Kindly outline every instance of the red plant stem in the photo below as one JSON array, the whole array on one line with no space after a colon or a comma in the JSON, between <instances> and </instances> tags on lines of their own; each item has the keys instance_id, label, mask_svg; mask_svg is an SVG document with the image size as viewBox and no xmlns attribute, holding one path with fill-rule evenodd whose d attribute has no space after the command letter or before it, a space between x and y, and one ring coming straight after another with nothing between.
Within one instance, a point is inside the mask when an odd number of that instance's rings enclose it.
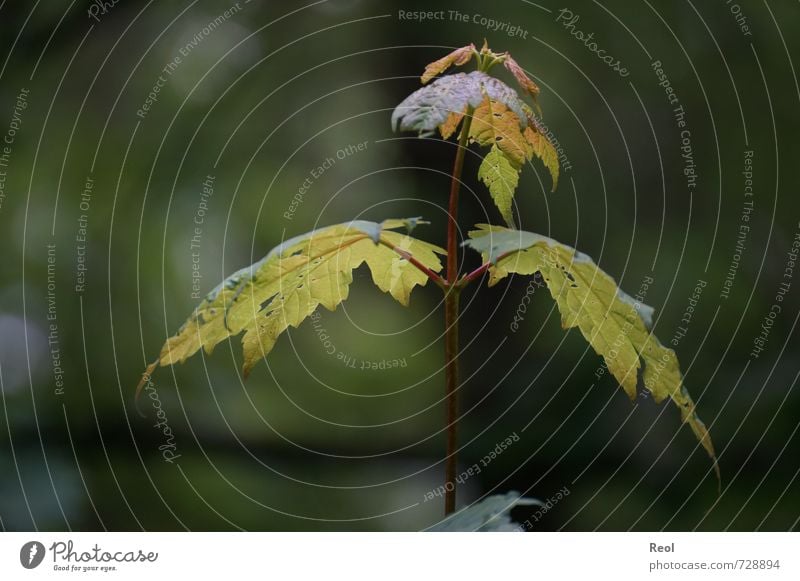
<instances>
[{"instance_id":1,"label":"red plant stem","mask_svg":"<svg viewBox=\"0 0 800 581\"><path fill-rule=\"evenodd\" d=\"M464 276L459 280L458 285L462 288L481 276L492 266L492 262L488 262L483 264L479 267Z\"/></svg>"},{"instance_id":2,"label":"red plant stem","mask_svg":"<svg viewBox=\"0 0 800 581\"><path fill-rule=\"evenodd\" d=\"M447 434L445 476L445 515L454 513L456 505L457 441L459 369L458 361L459 343L459 297L461 288L456 284L458 273L458 237L457 233L458 203L464 161L474 109L470 106L466 110L454 162L449 199L449 210L447 236L447 285L445 289L445 372L446 394L446 430Z\"/></svg>"}]
</instances>

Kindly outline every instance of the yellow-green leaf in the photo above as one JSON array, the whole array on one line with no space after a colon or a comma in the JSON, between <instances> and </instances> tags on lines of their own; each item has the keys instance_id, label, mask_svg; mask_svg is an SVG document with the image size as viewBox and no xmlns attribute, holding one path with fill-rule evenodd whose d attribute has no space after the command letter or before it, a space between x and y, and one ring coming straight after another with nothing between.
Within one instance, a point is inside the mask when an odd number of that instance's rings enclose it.
<instances>
[{"instance_id":1,"label":"yellow-green leaf","mask_svg":"<svg viewBox=\"0 0 800 581\"><path fill-rule=\"evenodd\" d=\"M505 68L510 71L518 83L525 91L529 93L536 103L540 90L534 81L530 79L519 64L512 58L510 54L506 53L504 64Z\"/></svg>"},{"instance_id":2,"label":"yellow-green leaf","mask_svg":"<svg viewBox=\"0 0 800 581\"><path fill-rule=\"evenodd\" d=\"M508 156L501 151L497 145L493 145L491 150L484 158L479 168L478 177L487 186L494 201L506 223L513 226L514 222L512 208L513 198L519 179L519 168L515 166Z\"/></svg>"},{"instance_id":3,"label":"yellow-green leaf","mask_svg":"<svg viewBox=\"0 0 800 581\"><path fill-rule=\"evenodd\" d=\"M557 188L560 170L558 155L554 147L547 137L542 134L538 129L528 126L524 132L524 137L530 148L530 152L541 160L550 173L552 180L552 192Z\"/></svg>"},{"instance_id":4,"label":"yellow-green leaf","mask_svg":"<svg viewBox=\"0 0 800 581\"><path fill-rule=\"evenodd\" d=\"M476 50L474 44L471 44L457 49L445 56L427 65L425 70L421 78L421 84L426 84L435 77L445 71L451 66L462 66L471 60Z\"/></svg>"},{"instance_id":5,"label":"yellow-green leaf","mask_svg":"<svg viewBox=\"0 0 800 581\"><path fill-rule=\"evenodd\" d=\"M557 304L564 329L576 327L599 355L603 357L609 370L631 399L636 398L639 373L645 387L658 403L669 397L680 410L682 420L688 424L713 461L719 479L719 474L714 449L709 432L696 413L695 405L685 387L676 354L661 344L651 331L652 309L638 302L620 290L613 278L600 269L589 257L568 246L542 235L479 224L478 229L469 233L470 239L465 243L482 254L485 261L491 262L489 284L493 285L511 273L528 274L540 273Z\"/></svg>"},{"instance_id":6,"label":"yellow-green leaf","mask_svg":"<svg viewBox=\"0 0 800 581\"><path fill-rule=\"evenodd\" d=\"M479 107L475 109L470 130L470 136L473 142L490 147L496 146L507 159L508 163L502 163L502 169L512 167L519 173L524 163L535 155L541 159L549 171L553 181L552 190L556 189L559 173L558 157L551 143L539 130L530 110L526 108L526 123L521 129L518 116L503 103L486 97ZM514 226L511 204L518 180L509 176L498 185L496 177L500 162L487 165L483 175L489 176L490 180L483 179L490 187L490 191L507 224ZM486 157L495 163L495 155L491 153ZM480 172L479 178L484 179ZM493 190L490 183L495 185Z\"/></svg>"},{"instance_id":7,"label":"yellow-green leaf","mask_svg":"<svg viewBox=\"0 0 800 581\"><path fill-rule=\"evenodd\" d=\"M244 370L245 376L255 364L270 352L281 333L291 326L296 327L321 305L331 311L347 298L353 270L363 263L368 264L374 284L406 306L411 292L416 285L425 285L429 278L392 247L414 258L432 271L440 272L442 265L437 255L446 253L441 248L392 230L413 228L420 221L413 220L387 220L381 223L358 221L327 227L290 239L274 249L260 261L235 273L224 281L203 300L178 332L164 344L157 362L148 369L147 375L159 364L163 366L183 362L202 348L210 354L215 346L228 338L243 332Z\"/></svg>"}]
</instances>

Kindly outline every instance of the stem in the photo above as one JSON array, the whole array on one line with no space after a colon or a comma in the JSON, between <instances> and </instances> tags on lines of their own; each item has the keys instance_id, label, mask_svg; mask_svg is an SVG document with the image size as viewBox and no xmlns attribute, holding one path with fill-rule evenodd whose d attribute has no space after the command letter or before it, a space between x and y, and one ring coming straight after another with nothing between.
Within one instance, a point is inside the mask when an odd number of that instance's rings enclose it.
<instances>
[{"instance_id":1,"label":"stem","mask_svg":"<svg viewBox=\"0 0 800 581\"><path fill-rule=\"evenodd\" d=\"M458 404L457 398L459 367L458 361L459 341L459 300L460 288L456 285L458 273L458 244L457 227L458 205L461 177L474 108L469 105L465 113L453 169L449 200L449 215L447 235L447 285L445 290L445 368L447 433L445 483L445 515L454 513L456 504L457 440Z\"/></svg>"},{"instance_id":2,"label":"stem","mask_svg":"<svg viewBox=\"0 0 800 581\"><path fill-rule=\"evenodd\" d=\"M500 262L504 258L508 256L515 251L505 253L501 254L495 258L493 262L487 262L462 277L457 283L458 288L462 289L481 276L493 266Z\"/></svg>"}]
</instances>

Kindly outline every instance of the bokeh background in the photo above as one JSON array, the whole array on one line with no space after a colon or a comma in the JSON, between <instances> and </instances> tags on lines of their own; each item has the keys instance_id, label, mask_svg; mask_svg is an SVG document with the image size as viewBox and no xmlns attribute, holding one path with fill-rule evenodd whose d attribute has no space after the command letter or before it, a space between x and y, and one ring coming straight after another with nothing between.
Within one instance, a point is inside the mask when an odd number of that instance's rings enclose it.
<instances>
[{"instance_id":1,"label":"bokeh background","mask_svg":"<svg viewBox=\"0 0 800 581\"><path fill-rule=\"evenodd\" d=\"M708 459L672 405L626 398L577 331L564 334L549 295L536 291L517 331L510 327L530 282L521 277L490 289L473 285L463 299L460 467L482 466L459 490L460 506L512 489L543 500L563 494L543 516L515 508L517 519L533 518L531 530L785 530L797 527L800 511L798 314L800 275L789 253L800 231L797 176L800 10L798 2L582 1L409 2L350 0L307 2L38 2L0 1L0 123L1 199L2 263L0 270L0 523L5 530L421 530L441 519L442 499L424 500L443 480L444 421L440 293L433 287L416 290L408 309L374 289L365 270L358 270L349 301L335 312L322 311L315 327L310 321L282 338L269 358L243 382L238 339L153 376L158 400L143 398L141 418L132 398L141 372L195 306L193 282L206 292L289 236L348 219L423 216L432 222L416 234L442 245L453 143L393 134L388 120L395 105L417 87L423 66L455 47L486 38L495 51L509 50L541 86L544 120L565 151L560 187L551 193L548 173L536 162L523 173L517 195L519 226L553 236L590 254L633 295L651 277L645 300L656 308L655 332L666 343L675 338L687 385L715 439L722 476L720 493ZM461 212L464 226L501 219L477 179L478 151L468 156ZM681 131L653 66L659 60L685 113L698 185L687 189ZM300 186L325 159L358 142L367 145L321 172L287 216ZM622 78L570 32L580 29L628 68ZM417 10L444 10L443 19L418 22L399 14ZM777 303L764 350L754 357L754 341ZM753 197L745 197L745 158L752 152ZM508 437L515 441L484 466L480 461ZM492 31L481 17L510 25ZM580 18L566 28L564 7ZM733 263L735 272L727 297L722 294ZM477 256L466 255L464 268L477 266Z\"/></svg>"}]
</instances>

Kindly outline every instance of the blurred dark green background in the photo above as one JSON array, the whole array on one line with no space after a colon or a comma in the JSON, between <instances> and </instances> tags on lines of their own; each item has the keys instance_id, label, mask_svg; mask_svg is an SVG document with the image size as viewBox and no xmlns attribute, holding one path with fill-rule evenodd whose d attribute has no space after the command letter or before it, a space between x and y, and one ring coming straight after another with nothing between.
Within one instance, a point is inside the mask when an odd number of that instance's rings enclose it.
<instances>
[{"instance_id":1,"label":"blurred dark green background","mask_svg":"<svg viewBox=\"0 0 800 581\"><path fill-rule=\"evenodd\" d=\"M352 218L423 216L433 222L416 233L441 245L453 143L391 134L391 109L416 87L424 65L456 46L487 39L495 51L509 50L541 85L544 118L570 161L554 194L541 163L523 173L517 196L520 227L551 235L590 254L632 294L651 276L646 301L657 309L656 332L666 344L684 326L676 348L701 417L710 425L723 473L720 496L709 461L672 405L656 405L644 395L632 404L608 376L595 377L601 362L577 332L563 333L550 296L537 291L517 333L509 328L529 281L517 278L491 289L472 287L464 298L460 462L466 471L513 433L520 438L459 489L460 505L512 489L545 500L566 486L570 493L533 526L534 530L784 530L797 527L800 512L797 318L800 277L783 278L798 225L798 82L800 7L796 2L741 2L739 17L727 2L573 1L566 8L581 18L568 30L551 0L441 3L334 0L315 2L108 2L0 2L0 135L12 141L0 179L3 262L0 271L0 519L3 529L418 530L439 520L443 502L423 500L443 480L443 389L440 293L433 287L416 291L407 310L373 288L366 270L358 270L348 303L319 317L331 344L325 346L309 323L283 337L269 358L243 383L238 340L153 377L173 438L168 444L148 397L141 400L145 418L137 415L132 394L142 371L193 308L193 264L203 294L232 272L258 259L284 238ZM462 207L463 226L501 219L475 175L480 158L469 155ZM686 114L698 182L688 191L679 128L652 65L659 60ZM314 168L339 150L363 141L367 149L337 161L311 185L288 220L292 198ZM623 79L569 32L581 29L628 68ZM791 282L759 357L750 355L782 282ZM753 151L753 211L743 223L745 151ZM444 10L444 20L416 22L400 18L399 11ZM688 326L682 322L698 280L706 283ZM516 36L481 26L481 16L520 28ZM740 258L728 299L720 296L735 255ZM395 361L400 367L362 370L362 362ZM750 227L737 251L741 224ZM210 175L214 194L202 196ZM456 8L468 21L449 19ZM156 85L156 100L142 110Z\"/></svg>"}]
</instances>

